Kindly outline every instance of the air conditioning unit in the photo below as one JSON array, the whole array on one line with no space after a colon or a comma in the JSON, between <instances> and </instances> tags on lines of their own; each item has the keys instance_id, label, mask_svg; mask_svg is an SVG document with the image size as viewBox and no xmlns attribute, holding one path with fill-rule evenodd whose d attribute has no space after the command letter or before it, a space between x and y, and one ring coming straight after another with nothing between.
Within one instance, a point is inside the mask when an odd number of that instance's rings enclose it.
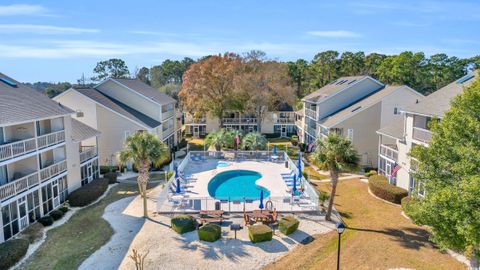
<instances>
[{"instance_id":1,"label":"air conditioning unit","mask_svg":"<svg viewBox=\"0 0 480 270\"><path fill-rule=\"evenodd\" d=\"M82 111L78 110L76 112L76 117L81 118L79 117L84 117L84 113Z\"/></svg>"}]
</instances>

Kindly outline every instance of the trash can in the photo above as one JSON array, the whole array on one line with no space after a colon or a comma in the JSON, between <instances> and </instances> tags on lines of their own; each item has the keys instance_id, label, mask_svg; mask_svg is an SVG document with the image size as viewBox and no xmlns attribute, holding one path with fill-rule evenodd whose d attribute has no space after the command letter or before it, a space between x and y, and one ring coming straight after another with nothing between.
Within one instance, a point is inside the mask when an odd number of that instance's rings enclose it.
<instances>
[{"instance_id":1,"label":"trash can","mask_svg":"<svg viewBox=\"0 0 480 270\"><path fill-rule=\"evenodd\" d=\"M288 161L285 161L285 168L288 168Z\"/></svg>"},{"instance_id":2,"label":"trash can","mask_svg":"<svg viewBox=\"0 0 480 270\"><path fill-rule=\"evenodd\" d=\"M222 202L219 201L215 202L215 210L221 210L221 203Z\"/></svg>"}]
</instances>

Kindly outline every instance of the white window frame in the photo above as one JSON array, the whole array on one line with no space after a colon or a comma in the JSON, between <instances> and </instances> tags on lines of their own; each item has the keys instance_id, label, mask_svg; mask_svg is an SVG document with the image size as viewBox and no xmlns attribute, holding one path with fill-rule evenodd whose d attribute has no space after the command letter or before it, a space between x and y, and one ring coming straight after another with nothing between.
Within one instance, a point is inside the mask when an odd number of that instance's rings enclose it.
<instances>
[{"instance_id":1,"label":"white window frame","mask_svg":"<svg viewBox=\"0 0 480 270\"><path fill-rule=\"evenodd\" d=\"M347 131L347 139L351 142L353 142L353 138L354 134L353 132L354 132L353 128L348 128Z\"/></svg>"}]
</instances>

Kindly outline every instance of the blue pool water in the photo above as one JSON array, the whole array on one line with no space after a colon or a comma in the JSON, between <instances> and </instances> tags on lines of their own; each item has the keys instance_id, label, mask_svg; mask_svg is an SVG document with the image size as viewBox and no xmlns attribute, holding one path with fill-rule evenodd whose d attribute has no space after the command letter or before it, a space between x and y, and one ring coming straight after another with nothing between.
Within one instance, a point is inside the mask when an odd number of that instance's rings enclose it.
<instances>
[{"instance_id":1,"label":"blue pool water","mask_svg":"<svg viewBox=\"0 0 480 270\"><path fill-rule=\"evenodd\" d=\"M226 167L230 166L230 163L224 161L220 161L217 163L217 167Z\"/></svg>"},{"instance_id":2,"label":"blue pool water","mask_svg":"<svg viewBox=\"0 0 480 270\"><path fill-rule=\"evenodd\" d=\"M264 193L264 198L270 197L270 192L266 189L257 185L256 186L256 181L262 177L260 173L246 170L232 170L217 174L216 176L211 179L208 185L208 189L210 196L219 199L232 201L233 200L244 201L244 199L251 200L259 200L261 189Z\"/></svg>"}]
</instances>

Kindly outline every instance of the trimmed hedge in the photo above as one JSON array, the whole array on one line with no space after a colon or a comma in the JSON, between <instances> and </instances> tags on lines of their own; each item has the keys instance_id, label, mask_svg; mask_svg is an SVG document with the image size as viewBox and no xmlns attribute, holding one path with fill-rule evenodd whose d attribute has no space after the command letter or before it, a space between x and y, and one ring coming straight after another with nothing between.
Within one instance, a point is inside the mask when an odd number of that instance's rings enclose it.
<instances>
[{"instance_id":1,"label":"trimmed hedge","mask_svg":"<svg viewBox=\"0 0 480 270\"><path fill-rule=\"evenodd\" d=\"M368 171L365 171L364 176L366 177L370 177L374 175L377 175L378 174L377 171L373 170L369 170L371 171L366 172Z\"/></svg>"},{"instance_id":2,"label":"trimmed hedge","mask_svg":"<svg viewBox=\"0 0 480 270\"><path fill-rule=\"evenodd\" d=\"M374 175L369 178L369 187L371 192L380 198L396 204L400 204L402 199L408 195L408 191L402 188L389 184L387 178L382 175Z\"/></svg>"},{"instance_id":3,"label":"trimmed hedge","mask_svg":"<svg viewBox=\"0 0 480 270\"><path fill-rule=\"evenodd\" d=\"M199 239L205 241L210 242L214 242L221 238L221 228L219 225L213 224L206 224L199 228L198 233Z\"/></svg>"},{"instance_id":4,"label":"trimmed hedge","mask_svg":"<svg viewBox=\"0 0 480 270\"><path fill-rule=\"evenodd\" d=\"M100 165L100 174L104 175L109 172L116 172L120 169L119 168L118 166L106 166L102 165L101 167Z\"/></svg>"},{"instance_id":5,"label":"trimmed hedge","mask_svg":"<svg viewBox=\"0 0 480 270\"><path fill-rule=\"evenodd\" d=\"M273 236L273 232L271 228L269 226L262 224L257 224L253 225L248 228L249 232L249 237L252 243L256 243L260 242L271 241Z\"/></svg>"},{"instance_id":6,"label":"trimmed hedge","mask_svg":"<svg viewBox=\"0 0 480 270\"><path fill-rule=\"evenodd\" d=\"M294 232L298 229L299 225L300 222L294 217L292 216L286 216L288 217L283 217L279 222L279 229L283 234L288 235Z\"/></svg>"},{"instance_id":7,"label":"trimmed hedge","mask_svg":"<svg viewBox=\"0 0 480 270\"><path fill-rule=\"evenodd\" d=\"M64 213L64 214L69 211L69 208L67 206L63 206L58 209L58 210Z\"/></svg>"},{"instance_id":8,"label":"trimmed hedge","mask_svg":"<svg viewBox=\"0 0 480 270\"><path fill-rule=\"evenodd\" d=\"M109 184L109 180L105 178L100 178L94 180L90 183L81 187L69 194L68 199L70 205L74 207L82 207L87 205L93 202L99 198L107 189Z\"/></svg>"},{"instance_id":9,"label":"trimmed hedge","mask_svg":"<svg viewBox=\"0 0 480 270\"><path fill-rule=\"evenodd\" d=\"M108 179L109 180L109 184L113 184L117 182L117 176L118 176L117 172L108 172L104 174L104 178Z\"/></svg>"},{"instance_id":10,"label":"trimmed hedge","mask_svg":"<svg viewBox=\"0 0 480 270\"><path fill-rule=\"evenodd\" d=\"M173 230L180 234L186 233L195 230L197 226L197 223L195 218L189 215L185 215L183 214L181 215L177 215L171 219L171 226Z\"/></svg>"},{"instance_id":11,"label":"trimmed hedge","mask_svg":"<svg viewBox=\"0 0 480 270\"><path fill-rule=\"evenodd\" d=\"M44 226L45 227L51 226L54 222L54 220L52 216L48 215L43 217L42 217L38 219L38 222Z\"/></svg>"},{"instance_id":12,"label":"trimmed hedge","mask_svg":"<svg viewBox=\"0 0 480 270\"><path fill-rule=\"evenodd\" d=\"M411 202L412 198L409 196L407 196L401 199L401 205L404 212L407 213L408 204Z\"/></svg>"},{"instance_id":13,"label":"trimmed hedge","mask_svg":"<svg viewBox=\"0 0 480 270\"><path fill-rule=\"evenodd\" d=\"M23 258L27 251L29 246L29 241L25 239L12 239L0 244L0 269L8 269L14 265Z\"/></svg>"},{"instance_id":14,"label":"trimmed hedge","mask_svg":"<svg viewBox=\"0 0 480 270\"><path fill-rule=\"evenodd\" d=\"M53 210L50 214L50 215L55 221L61 219L63 217L64 213L62 211L58 210Z\"/></svg>"}]
</instances>

